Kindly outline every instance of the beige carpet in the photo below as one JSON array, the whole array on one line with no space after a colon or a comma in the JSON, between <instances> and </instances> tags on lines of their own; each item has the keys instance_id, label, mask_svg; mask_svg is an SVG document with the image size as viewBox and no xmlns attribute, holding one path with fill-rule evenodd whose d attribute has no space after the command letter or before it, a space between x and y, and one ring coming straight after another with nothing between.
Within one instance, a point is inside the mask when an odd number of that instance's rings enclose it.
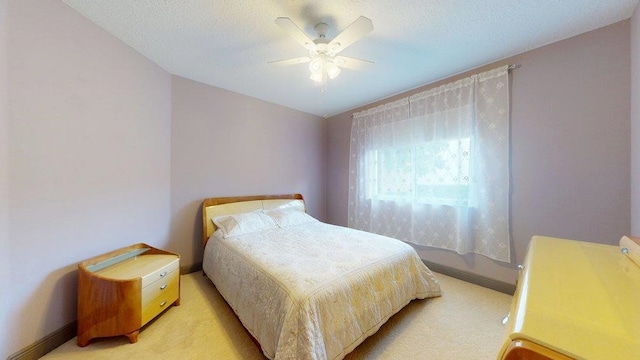
<instances>
[{"instance_id":1,"label":"beige carpet","mask_svg":"<svg viewBox=\"0 0 640 360\"><path fill-rule=\"evenodd\" d=\"M376 333L348 355L346 359L458 359L495 359L505 336L504 329L500 321L508 312L513 297L436 273L443 290L443 297L424 300L415 300L393 317ZM199 272L181 276L181 306L170 308L158 318L143 328L136 344L129 344L125 337L95 339L85 348L77 347L75 338L62 345L41 359L49 360L108 359L265 359L210 281Z\"/></svg>"}]
</instances>

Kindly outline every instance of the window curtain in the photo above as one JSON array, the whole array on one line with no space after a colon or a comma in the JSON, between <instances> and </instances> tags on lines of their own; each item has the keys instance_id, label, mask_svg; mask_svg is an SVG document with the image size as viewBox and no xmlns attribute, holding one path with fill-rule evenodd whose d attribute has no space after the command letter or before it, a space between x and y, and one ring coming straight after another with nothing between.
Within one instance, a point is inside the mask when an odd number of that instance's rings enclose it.
<instances>
[{"instance_id":1,"label":"window curtain","mask_svg":"<svg viewBox=\"0 0 640 360\"><path fill-rule=\"evenodd\" d=\"M510 262L509 202L509 122L510 112L508 67L504 66L364 111L354 114L351 132L348 223L350 227L396 238L414 244L451 250L460 254L477 253L499 261Z\"/></svg>"}]
</instances>

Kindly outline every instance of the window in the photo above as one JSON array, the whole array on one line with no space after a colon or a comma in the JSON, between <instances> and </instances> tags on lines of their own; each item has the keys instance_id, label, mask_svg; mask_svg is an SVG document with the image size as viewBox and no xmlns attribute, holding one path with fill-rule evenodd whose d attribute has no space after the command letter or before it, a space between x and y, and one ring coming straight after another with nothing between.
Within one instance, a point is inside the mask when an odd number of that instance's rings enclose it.
<instances>
[{"instance_id":1,"label":"window","mask_svg":"<svg viewBox=\"0 0 640 360\"><path fill-rule=\"evenodd\" d=\"M373 187L368 192L372 199L440 205L469 206L470 152L470 138L446 140L435 140L412 146L395 146L369 151L368 156L369 166L374 170L367 172L373 176L371 180L366 182Z\"/></svg>"},{"instance_id":2,"label":"window","mask_svg":"<svg viewBox=\"0 0 640 360\"><path fill-rule=\"evenodd\" d=\"M510 262L509 203L509 87L508 70L505 66L450 83L354 114L352 124L349 175L348 223L350 227L400 239L414 244L451 250L460 254L477 253L499 261Z\"/></svg>"}]
</instances>

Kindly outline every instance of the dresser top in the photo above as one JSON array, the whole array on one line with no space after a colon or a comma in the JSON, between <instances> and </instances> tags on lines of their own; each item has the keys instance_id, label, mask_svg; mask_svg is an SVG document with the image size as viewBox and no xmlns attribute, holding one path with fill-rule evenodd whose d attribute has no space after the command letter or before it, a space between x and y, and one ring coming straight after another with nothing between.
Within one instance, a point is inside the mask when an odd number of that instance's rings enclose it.
<instances>
[{"instance_id":1,"label":"dresser top","mask_svg":"<svg viewBox=\"0 0 640 360\"><path fill-rule=\"evenodd\" d=\"M139 277L143 279L163 268L178 262L178 256L167 254L142 254L119 262L95 272L95 274L113 279L125 280Z\"/></svg>"},{"instance_id":2,"label":"dresser top","mask_svg":"<svg viewBox=\"0 0 640 360\"><path fill-rule=\"evenodd\" d=\"M575 358L602 359L613 359L634 358L640 350L640 268L621 252L618 246L544 237L534 237L530 243L521 282L515 295L517 307L512 315L513 329L512 339L518 338L533 341L554 350Z\"/></svg>"}]
</instances>

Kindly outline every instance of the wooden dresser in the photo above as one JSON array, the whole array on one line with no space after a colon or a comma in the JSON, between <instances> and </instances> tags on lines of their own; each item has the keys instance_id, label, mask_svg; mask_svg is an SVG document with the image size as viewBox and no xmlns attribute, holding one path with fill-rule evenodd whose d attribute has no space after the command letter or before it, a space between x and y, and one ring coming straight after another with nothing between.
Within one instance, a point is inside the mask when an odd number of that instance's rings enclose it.
<instances>
[{"instance_id":1,"label":"wooden dresser","mask_svg":"<svg viewBox=\"0 0 640 360\"><path fill-rule=\"evenodd\" d=\"M78 313L77 344L82 347L86 346L92 338L122 335L127 336L132 344L136 342L140 329L153 318L172 305L179 305L180 297L179 256L144 244L136 244L84 261L78 265Z\"/></svg>"},{"instance_id":2,"label":"wooden dresser","mask_svg":"<svg viewBox=\"0 0 640 360\"><path fill-rule=\"evenodd\" d=\"M499 354L498 359L640 359L640 268L622 253L619 246L607 245L545 237L534 237L531 241L520 275L507 326L507 337Z\"/></svg>"}]
</instances>

